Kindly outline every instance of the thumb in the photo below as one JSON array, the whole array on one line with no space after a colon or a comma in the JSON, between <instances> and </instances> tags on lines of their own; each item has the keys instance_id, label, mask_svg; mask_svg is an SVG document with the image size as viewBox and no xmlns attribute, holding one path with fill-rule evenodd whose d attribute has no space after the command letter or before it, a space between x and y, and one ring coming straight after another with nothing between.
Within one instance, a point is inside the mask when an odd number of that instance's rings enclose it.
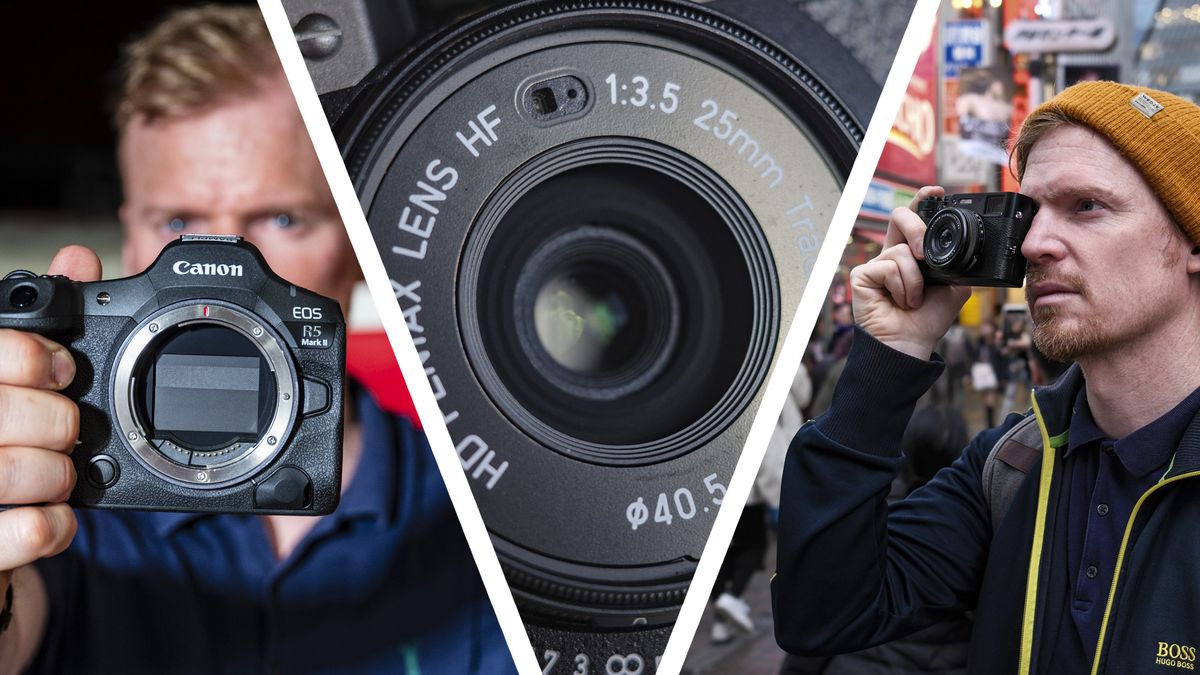
<instances>
[{"instance_id":1,"label":"thumb","mask_svg":"<svg viewBox=\"0 0 1200 675\"><path fill-rule=\"evenodd\" d=\"M63 275L77 282L88 282L101 280L102 271L101 262L95 252L88 248L78 245L69 245L59 250L49 265L48 275Z\"/></svg>"}]
</instances>

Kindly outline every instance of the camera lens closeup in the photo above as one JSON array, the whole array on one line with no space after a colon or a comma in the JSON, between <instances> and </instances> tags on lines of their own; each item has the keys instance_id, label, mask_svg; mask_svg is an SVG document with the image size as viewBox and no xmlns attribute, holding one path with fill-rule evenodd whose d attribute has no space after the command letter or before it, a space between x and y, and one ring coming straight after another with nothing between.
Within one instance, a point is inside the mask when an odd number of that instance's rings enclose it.
<instances>
[{"instance_id":1,"label":"camera lens closeup","mask_svg":"<svg viewBox=\"0 0 1200 675\"><path fill-rule=\"evenodd\" d=\"M925 261L931 267L950 273L963 272L971 267L977 259L983 236L983 223L978 213L955 207L948 207L939 211L933 216L928 224L924 240Z\"/></svg>"},{"instance_id":2,"label":"camera lens closeup","mask_svg":"<svg viewBox=\"0 0 1200 675\"><path fill-rule=\"evenodd\" d=\"M500 186L495 203L508 205L502 215L486 208L468 245L458 297L466 348L484 387L500 407L526 431L559 452L608 464L643 464L688 451L705 440L715 427L727 425L737 408L721 402L748 391L744 382L761 375L770 353L766 335L752 330L777 303L769 251L738 198L702 167L666 150L620 138L573 145L534 159Z\"/></svg>"},{"instance_id":3,"label":"camera lens closeup","mask_svg":"<svg viewBox=\"0 0 1200 675\"><path fill-rule=\"evenodd\" d=\"M799 301L863 133L853 113L836 89L878 90L853 78L848 52L792 6L757 2L739 9L785 8L793 41L786 50L751 25L694 2L629 0L513 2L449 28L396 60L382 63L357 84L322 99L396 296L538 655L583 654L599 666L616 656L651 660L661 654L739 457L780 342ZM294 26L309 21L300 11L290 13ZM814 72L807 60L837 67Z\"/></svg>"}]
</instances>

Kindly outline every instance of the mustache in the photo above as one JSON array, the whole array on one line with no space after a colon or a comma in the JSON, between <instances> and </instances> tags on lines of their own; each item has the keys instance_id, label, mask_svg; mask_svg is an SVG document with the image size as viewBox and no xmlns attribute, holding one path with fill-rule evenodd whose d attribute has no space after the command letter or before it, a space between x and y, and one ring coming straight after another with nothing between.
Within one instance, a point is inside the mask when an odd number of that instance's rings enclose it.
<instances>
[{"instance_id":1,"label":"mustache","mask_svg":"<svg viewBox=\"0 0 1200 675\"><path fill-rule=\"evenodd\" d=\"M1049 282L1063 285L1078 293L1085 299L1089 296L1086 280L1082 275L1077 274L1057 272L1045 266L1037 267L1030 264L1027 268L1025 280L1026 287L1043 282Z\"/></svg>"}]
</instances>

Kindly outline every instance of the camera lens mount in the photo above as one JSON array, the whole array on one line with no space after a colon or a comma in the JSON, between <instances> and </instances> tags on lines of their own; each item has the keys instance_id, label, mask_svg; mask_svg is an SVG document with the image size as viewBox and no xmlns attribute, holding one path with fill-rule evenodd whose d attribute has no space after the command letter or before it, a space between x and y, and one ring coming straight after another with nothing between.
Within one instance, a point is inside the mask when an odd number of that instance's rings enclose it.
<instances>
[{"instance_id":1,"label":"camera lens mount","mask_svg":"<svg viewBox=\"0 0 1200 675\"><path fill-rule=\"evenodd\" d=\"M246 478L270 462L284 447L297 416L297 373L281 338L261 319L237 306L212 300L173 305L147 317L130 333L117 356L111 382L115 422L133 455L147 469L172 482L194 488L219 488Z\"/></svg>"},{"instance_id":2,"label":"camera lens mount","mask_svg":"<svg viewBox=\"0 0 1200 675\"><path fill-rule=\"evenodd\" d=\"M930 267L952 273L957 273L967 270L975 263L984 237L982 221L978 213L955 207L948 207L938 211L930 220L924 238L925 261Z\"/></svg>"}]
</instances>

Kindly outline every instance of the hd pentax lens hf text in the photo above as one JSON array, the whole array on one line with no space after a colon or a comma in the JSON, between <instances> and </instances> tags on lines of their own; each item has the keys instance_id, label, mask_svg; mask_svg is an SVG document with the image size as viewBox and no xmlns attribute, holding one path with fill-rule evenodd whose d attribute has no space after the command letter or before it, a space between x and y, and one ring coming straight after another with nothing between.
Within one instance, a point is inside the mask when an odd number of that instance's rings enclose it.
<instances>
[{"instance_id":1,"label":"hd pentax lens hf text","mask_svg":"<svg viewBox=\"0 0 1200 675\"><path fill-rule=\"evenodd\" d=\"M64 393L78 402L81 416L79 443L72 455L79 478L69 501L74 505L104 508L246 513L325 514L337 505L340 488L345 329L338 302L293 286L270 272L257 249L237 237L188 235L164 248L156 262L140 276L78 284L64 277L38 277L28 273L13 273L0 282L0 327L34 331L65 343L78 364L75 379Z\"/></svg>"},{"instance_id":2,"label":"hd pentax lens hf text","mask_svg":"<svg viewBox=\"0 0 1200 675\"><path fill-rule=\"evenodd\" d=\"M511 3L443 31L430 42L352 82L325 83L337 50L308 60L394 290L536 648L549 672L568 672L584 660L617 672L651 672L666 640L731 477L781 338L802 293L862 134L854 113L796 51L820 51L823 63L846 53L786 3L761 2L726 9L772 9L745 23L720 13L723 3L586 1ZM346 6L309 0L284 4L303 43L303 27L337 19ZM759 30L781 11L791 13L794 51L763 37ZM835 85L874 90L875 85L845 73Z\"/></svg>"}]
</instances>

